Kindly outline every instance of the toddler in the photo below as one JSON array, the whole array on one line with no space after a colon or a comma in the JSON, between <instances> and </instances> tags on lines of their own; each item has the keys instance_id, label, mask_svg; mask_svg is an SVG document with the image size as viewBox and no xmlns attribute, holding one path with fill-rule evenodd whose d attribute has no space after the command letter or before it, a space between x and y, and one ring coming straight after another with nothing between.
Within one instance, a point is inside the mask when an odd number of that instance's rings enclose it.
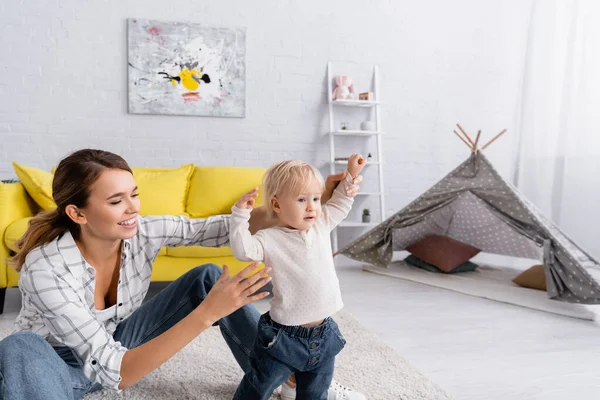
<instances>
[{"instance_id":1,"label":"toddler","mask_svg":"<svg viewBox=\"0 0 600 400\"><path fill-rule=\"evenodd\" d=\"M327 399L327 391L333 376L335 357L344 347L345 341L335 322L330 316L340 310L343 305L332 256L330 233L348 214L353 204L353 198L347 195L347 191L361 172L366 162L360 154L353 154L348 161L346 177L334 191L332 197L325 205L320 205L325 183L320 173L312 166L301 161L284 161L269 168L264 177L265 207L278 222L276 227L264 229L251 236L248 220L258 192L257 188L241 197L232 209L230 232L230 244L235 257L244 261L261 261L272 268L273 297L270 310L259 319L258 333L250 359L251 368L244 376L234 396L236 400L268 399L276 388L294 374L296 381L296 399Z\"/></svg>"}]
</instances>

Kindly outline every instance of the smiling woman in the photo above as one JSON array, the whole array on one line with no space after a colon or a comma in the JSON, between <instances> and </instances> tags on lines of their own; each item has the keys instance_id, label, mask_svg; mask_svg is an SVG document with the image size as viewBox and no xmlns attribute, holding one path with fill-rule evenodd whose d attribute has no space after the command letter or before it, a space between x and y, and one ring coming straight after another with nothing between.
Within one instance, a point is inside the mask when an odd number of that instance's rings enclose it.
<instances>
[{"instance_id":1,"label":"smiling woman","mask_svg":"<svg viewBox=\"0 0 600 400\"><path fill-rule=\"evenodd\" d=\"M242 369L249 369L248 356L255 337L259 313L248 304L264 297L269 293L253 294L269 281L260 274L251 275L259 264L254 262L230 280L227 266L220 268L213 264L196 267L176 280L146 304L141 305L149 286L153 261L163 246L198 245L216 247L228 244L229 215L220 215L202 219L167 216L140 217L140 201L134 176L126 161L118 155L100 150L83 149L72 154L59 162L52 184L53 198L57 208L43 213L32 219L29 228L18 244L19 251L11 262L20 271L19 288L22 293L22 309L15 323L16 332L0 342L0 399L7 393L13 399L46 398L80 398L86 393L104 388L121 391L155 369L214 323L221 327L226 341Z\"/></svg>"}]
</instances>

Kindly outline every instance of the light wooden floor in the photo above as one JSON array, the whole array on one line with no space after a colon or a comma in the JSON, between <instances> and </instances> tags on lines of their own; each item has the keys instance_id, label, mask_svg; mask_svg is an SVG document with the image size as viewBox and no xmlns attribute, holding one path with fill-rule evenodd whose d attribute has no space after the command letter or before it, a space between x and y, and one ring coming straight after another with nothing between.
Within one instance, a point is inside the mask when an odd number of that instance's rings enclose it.
<instances>
[{"instance_id":1,"label":"light wooden floor","mask_svg":"<svg viewBox=\"0 0 600 400\"><path fill-rule=\"evenodd\" d=\"M338 263L338 272L346 309L359 318L365 325L457 400L506 400L510 399L529 400L587 400L600 399L600 324L527 309L361 271L360 264L341 259ZM5 315L0 316L0 327L11 326L20 306L18 289L8 289ZM267 304L260 304L259 308L264 309Z\"/></svg>"}]
</instances>

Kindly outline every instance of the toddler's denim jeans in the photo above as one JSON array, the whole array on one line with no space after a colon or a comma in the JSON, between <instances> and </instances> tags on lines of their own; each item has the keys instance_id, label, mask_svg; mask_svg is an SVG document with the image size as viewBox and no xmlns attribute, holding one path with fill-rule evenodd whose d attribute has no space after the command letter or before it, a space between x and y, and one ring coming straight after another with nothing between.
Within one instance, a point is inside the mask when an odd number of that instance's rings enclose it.
<instances>
[{"instance_id":1,"label":"toddler's denim jeans","mask_svg":"<svg viewBox=\"0 0 600 400\"><path fill-rule=\"evenodd\" d=\"M295 374L297 386L296 395L296 400L327 400L327 392L333 376L335 357L343 348L346 342L340 332L337 324L332 318L328 318L320 325L309 328L298 326L286 326L276 323L267 312L260 317L258 325L258 332L250 358L250 368L245 374L234 396L234 400L265 400L269 398L274 390L289 378L291 374Z\"/></svg>"}]
</instances>

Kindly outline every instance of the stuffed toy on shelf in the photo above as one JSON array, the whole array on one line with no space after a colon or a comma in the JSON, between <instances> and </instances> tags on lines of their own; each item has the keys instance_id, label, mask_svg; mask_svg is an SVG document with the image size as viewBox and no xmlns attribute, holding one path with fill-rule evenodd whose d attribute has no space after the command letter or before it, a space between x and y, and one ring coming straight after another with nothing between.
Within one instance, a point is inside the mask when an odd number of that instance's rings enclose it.
<instances>
[{"instance_id":1,"label":"stuffed toy on shelf","mask_svg":"<svg viewBox=\"0 0 600 400\"><path fill-rule=\"evenodd\" d=\"M334 90L332 97L333 100L353 100L357 99L357 97L352 79L348 76L335 76L335 82L337 86Z\"/></svg>"}]
</instances>

